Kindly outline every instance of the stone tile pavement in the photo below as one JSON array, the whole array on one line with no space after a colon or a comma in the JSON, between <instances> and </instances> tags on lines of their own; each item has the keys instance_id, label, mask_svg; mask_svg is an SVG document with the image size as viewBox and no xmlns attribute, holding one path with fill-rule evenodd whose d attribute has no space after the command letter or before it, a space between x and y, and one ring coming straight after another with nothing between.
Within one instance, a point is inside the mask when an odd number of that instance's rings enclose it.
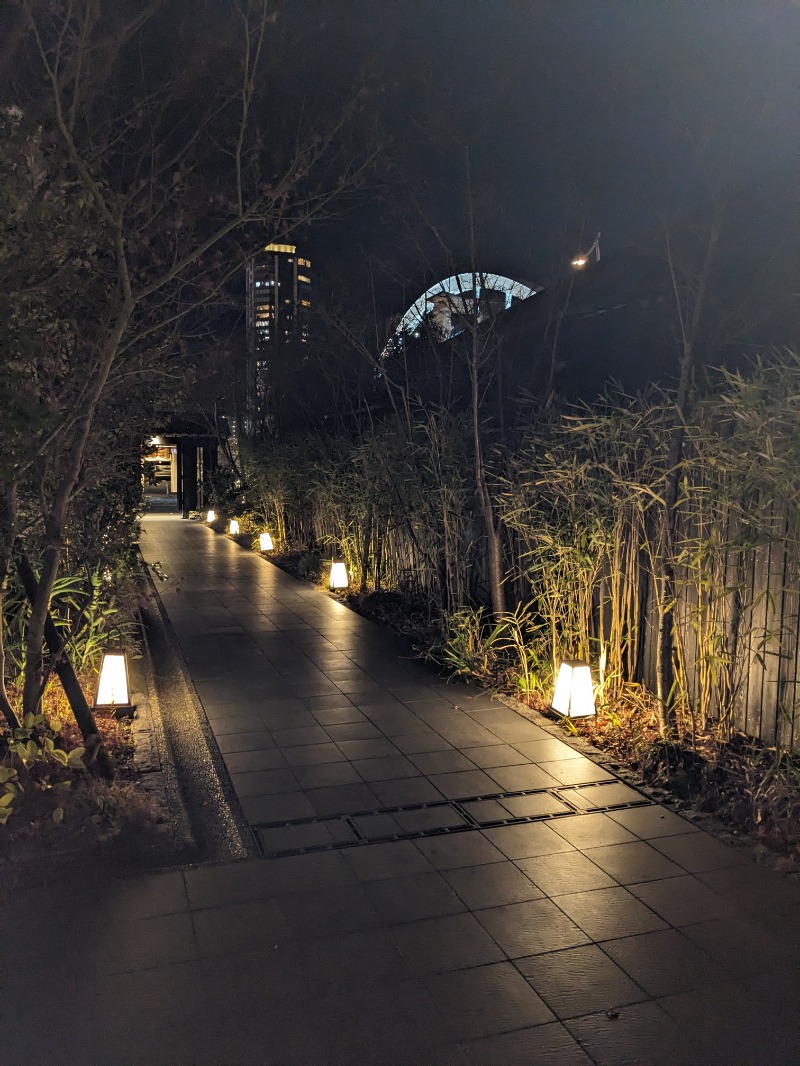
<instances>
[{"instance_id":1,"label":"stone tile pavement","mask_svg":"<svg viewBox=\"0 0 800 1066\"><path fill-rule=\"evenodd\" d=\"M514 711L462 686L447 686L421 664L398 658L396 638L198 524L153 515L145 523L142 551L169 576L160 593L263 859L113 881L94 870L86 883L32 892L5 907L0 1046L3 1063L194 1064L547 1066L579 1064L797 1064L800 1058L800 884L785 880L646 798Z\"/></svg>"}]
</instances>

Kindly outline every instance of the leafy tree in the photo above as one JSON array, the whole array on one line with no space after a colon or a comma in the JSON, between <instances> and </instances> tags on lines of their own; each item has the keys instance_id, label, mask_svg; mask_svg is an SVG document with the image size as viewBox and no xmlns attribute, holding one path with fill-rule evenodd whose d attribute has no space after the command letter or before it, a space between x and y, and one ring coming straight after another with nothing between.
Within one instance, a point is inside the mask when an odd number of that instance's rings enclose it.
<instances>
[{"instance_id":1,"label":"leafy tree","mask_svg":"<svg viewBox=\"0 0 800 1066\"><path fill-rule=\"evenodd\" d=\"M330 211L335 200L361 181L370 162L369 153L353 150L348 131L367 120L367 96L356 93L346 101L319 99L312 118L270 88L282 78L281 61L288 46L276 7L267 0L237 0L221 5L210 0L99 3L89 0L59 3L19 0L11 12L12 44L4 52L11 90L0 128L2 141L0 231L3 386L8 414L2 433L2 579L7 577L12 550L38 561L38 589L28 617L23 704L26 714L38 710L48 674L43 644L50 600L63 559L70 521L79 516L78 501L109 477L98 455L131 457L131 428L140 433L154 377L180 371L181 335L263 240L279 239ZM0 707L10 721L14 712L2 691Z\"/></svg>"}]
</instances>

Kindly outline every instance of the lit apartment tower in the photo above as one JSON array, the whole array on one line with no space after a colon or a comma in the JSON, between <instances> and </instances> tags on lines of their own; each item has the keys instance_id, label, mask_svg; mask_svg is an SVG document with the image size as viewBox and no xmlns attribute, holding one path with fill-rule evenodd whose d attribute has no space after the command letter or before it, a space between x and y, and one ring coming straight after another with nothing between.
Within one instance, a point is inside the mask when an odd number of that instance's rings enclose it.
<instances>
[{"instance_id":1,"label":"lit apartment tower","mask_svg":"<svg viewBox=\"0 0 800 1066\"><path fill-rule=\"evenodd\" d=\"M266 427L269 420L269 395L273 384L270 371L280 362L279 356L288 354L288 349L308 342L311 299L310 260L298 256L295 245L271 243L248 261L246 277L247 301L248 397L248 421L253 429Z\"/></svg>"}]
</instances>

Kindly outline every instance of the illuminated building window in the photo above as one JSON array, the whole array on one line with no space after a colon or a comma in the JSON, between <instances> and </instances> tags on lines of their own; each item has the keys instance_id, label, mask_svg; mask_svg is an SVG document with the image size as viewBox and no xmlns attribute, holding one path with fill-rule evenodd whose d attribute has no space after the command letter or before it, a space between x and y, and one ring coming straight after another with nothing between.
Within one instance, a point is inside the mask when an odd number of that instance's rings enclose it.
<instances>
[{"instance_id":1,"label":"illuminated building window","mask_svg":"<svg viewBox=\"0 0 800 1066\"><path fill-rule=\"evenodd\" d=\"M298 281L309 284L311 283L311 279L307 276L298 274Z\"/></svg>"}]
</instances>

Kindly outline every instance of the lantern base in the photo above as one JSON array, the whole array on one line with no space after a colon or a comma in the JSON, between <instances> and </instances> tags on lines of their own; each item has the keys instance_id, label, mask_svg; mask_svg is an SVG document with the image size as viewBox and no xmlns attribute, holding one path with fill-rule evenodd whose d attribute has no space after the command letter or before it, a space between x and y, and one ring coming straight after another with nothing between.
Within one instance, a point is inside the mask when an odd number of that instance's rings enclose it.
<instances>
[{"instance_id":1,"label":"lantern base","mask_svg":"<svg viewBox=\"0 0 800 1066\"><path fill-rule=\"evenodd\" d=\"M580 714L574 713L564 713L551 706L545 712L554 719L559 720L569 719L573 721L596 716L596 710L587 711Z\"/></svg>"},{"instance_id":2,"label":"lantern base","mask_svg":"<svg viewBox=\"0 0 800 1066\"><path fill-rule=\"evenodd\" d=\"M129 705L125 706L119 706L114 708L114 717L118 720L132 720L138 717L136 705Z\"/></svg>"}]
</instances>

